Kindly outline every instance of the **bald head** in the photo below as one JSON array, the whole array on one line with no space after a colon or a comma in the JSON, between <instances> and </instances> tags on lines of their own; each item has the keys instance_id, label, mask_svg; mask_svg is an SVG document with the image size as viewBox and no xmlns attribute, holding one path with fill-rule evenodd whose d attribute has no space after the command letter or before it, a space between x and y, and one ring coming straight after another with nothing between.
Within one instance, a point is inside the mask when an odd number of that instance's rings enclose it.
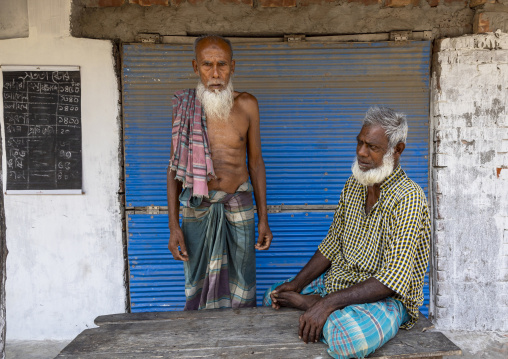
<instances>
[{"instance_id":1,"label":"bald head","mask_svg":"<svg viewBox=\"0 0 508 359\"><path fill-rule=\"evenodd\" d=\"M233 57L233 49L230 40L227 39L221 36L215 35L204 35L199 37L195 39L194 46L195 57L196 59L200 49L204 46L208 46L213 45L217 46L222 47L226 46L228 48L230 55L230 61Z\"/></svg>"}]
</instances>

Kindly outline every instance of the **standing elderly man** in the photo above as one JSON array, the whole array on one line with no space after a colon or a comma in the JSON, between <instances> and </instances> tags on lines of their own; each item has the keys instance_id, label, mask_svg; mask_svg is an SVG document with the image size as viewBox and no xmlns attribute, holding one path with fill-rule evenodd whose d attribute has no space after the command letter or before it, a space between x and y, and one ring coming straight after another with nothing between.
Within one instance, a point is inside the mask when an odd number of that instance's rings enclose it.
<instances>
[{"instance_id":1,"label":"standing elderly man","mask_svg":"<svg viewBox=\"0 0 508 359\"><path fill-rule=\"evenodd\" d=\"M271 243L272 237L267 218L265 168L261 150L259 109L256 98L247 92L234 92L231 78L235 69L232 46L229 40L218 36L204 36L195 40L195 58L192 62L194 71L199 77L197 88L178 91L173 98L173 124L171 158L167 174L167 190L170 236L168 247L175 259L184 261L186 305L184 310L255 306L256 281L254 248L267 251ZM255 244L254 213L252 191L256 200L258 219L258 240ZM179 201L184 206L182 228L179 224Z\"/></svg>"},{"instance_id":2,"label":"standing elderly man","mask_svg":"<svg viewBox=\"0 0 508 359\"><path fill-rule=\"evenodd\" d=\"M344 186L333 222L326 237L319 246L314 255L297 276L286 282L272 286L265 295L264 304L277 309L282 306L299 308L306 312L300 316L299 335L306 342L316 342L320 339L329 346L328 353L335 358L362 358L380 347L395 335L400 327L410 329L418 319L418 309L423 303L423 282L428 260L430 233L430 218L425 195L421 187L407 177L398 162L404 149L407 135L407 122L404 115L387 108L371 108L367 113L357 139L356 156L352 169L353 173Z\"/></svg>"}]
</instances>

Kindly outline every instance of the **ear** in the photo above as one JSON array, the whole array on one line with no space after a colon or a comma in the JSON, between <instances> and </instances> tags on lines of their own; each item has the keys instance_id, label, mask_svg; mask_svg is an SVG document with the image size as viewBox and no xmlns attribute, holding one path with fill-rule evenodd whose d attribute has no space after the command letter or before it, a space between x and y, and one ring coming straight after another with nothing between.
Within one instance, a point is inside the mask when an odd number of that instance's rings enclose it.
<instances>
[{"instance_id":1,"label":"ear","mask_svg":"<svg viewBox=\"0 0 508 359\"><path fill-rule=\"evenodd\" d=\"M232 60L231 63L231 74L233 74L235 70L235 60Z\"/></svg>"},{"instance_id":2,"label":"ear","mask_svg":"<svg viewBox=\"0 0 508 359\"><path fill-rule=\"evenodd\" d=\"M394 152L393 157L397 164L399 160L399 159L405 148L405 143L401 142L400 142L395 146L394 147Z\"/></svg>"},{"instance_id":3,"label":"ear","mask_svg":"<svg viewBox=\"0 0 508 359\"><path fill-rule=\"evenodd\" d=\"M199 75L198 66L197 62L194 58L192 61L192 63L195 74Z\"/></svg>"}]
</instances>

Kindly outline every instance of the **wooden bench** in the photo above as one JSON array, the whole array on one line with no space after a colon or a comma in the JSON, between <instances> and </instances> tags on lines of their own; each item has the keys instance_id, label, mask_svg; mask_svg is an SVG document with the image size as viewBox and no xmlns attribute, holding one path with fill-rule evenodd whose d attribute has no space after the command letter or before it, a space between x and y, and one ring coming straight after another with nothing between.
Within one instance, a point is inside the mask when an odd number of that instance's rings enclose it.
<instances>
[{"instance_id":1,"label":"wooden bench","mask_svg":"<svg viewBox=\"0 0 508 359\"><path fill-rule=\"evenodd\" d=\"M277 311L267 307L253 308L212 310L181 312L159 312L109 315L97 317L95 323L100 327L85 330L74 339L56 358L110 359L155 358L329 358L324 343L305 344L298 337L298 319L301 311L284 308ZM409 331L400 330L396 337L374 353L368 358L440 358L444 355L460 355L462 351L440 332L426 331L432 324L422 315L417 325Z\"/></svg>"}]
</instances>

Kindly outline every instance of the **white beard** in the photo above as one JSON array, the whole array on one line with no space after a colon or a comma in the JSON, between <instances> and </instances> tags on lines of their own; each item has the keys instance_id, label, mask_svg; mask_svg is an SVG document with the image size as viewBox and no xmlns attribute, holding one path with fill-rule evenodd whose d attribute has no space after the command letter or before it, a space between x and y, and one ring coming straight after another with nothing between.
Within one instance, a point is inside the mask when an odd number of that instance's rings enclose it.
<instances>
[{"instance_id":1,"label":"white beard","mask_svg":"<svg viewBox=\"0 0 508 359\"><path fill-rule=\"evenodd\" d=\"M199 81L196 90L196 94L204 109L207 119L222 122L227 122L234 103L234 91L232 81L230 80L227 86L224 90L218 90L211 91L206 88L201 81Z\"/></svg>"},{"instance_id":2,"label":"white beard","mask_svg":"<svg viewBox=\"0 0 508 359\"><path fill-rule=\"evenodd\" d=\"M375 184L381 183L393 172L394 168L394 160L393 156L394 150L392 147L383 157L383 163L379 167L366 171L362 171L359 166L357 157L356 156L352 166L353 177L355 177L360 184L367 186L371 186Z\"/></svg>"}]
</instances>

